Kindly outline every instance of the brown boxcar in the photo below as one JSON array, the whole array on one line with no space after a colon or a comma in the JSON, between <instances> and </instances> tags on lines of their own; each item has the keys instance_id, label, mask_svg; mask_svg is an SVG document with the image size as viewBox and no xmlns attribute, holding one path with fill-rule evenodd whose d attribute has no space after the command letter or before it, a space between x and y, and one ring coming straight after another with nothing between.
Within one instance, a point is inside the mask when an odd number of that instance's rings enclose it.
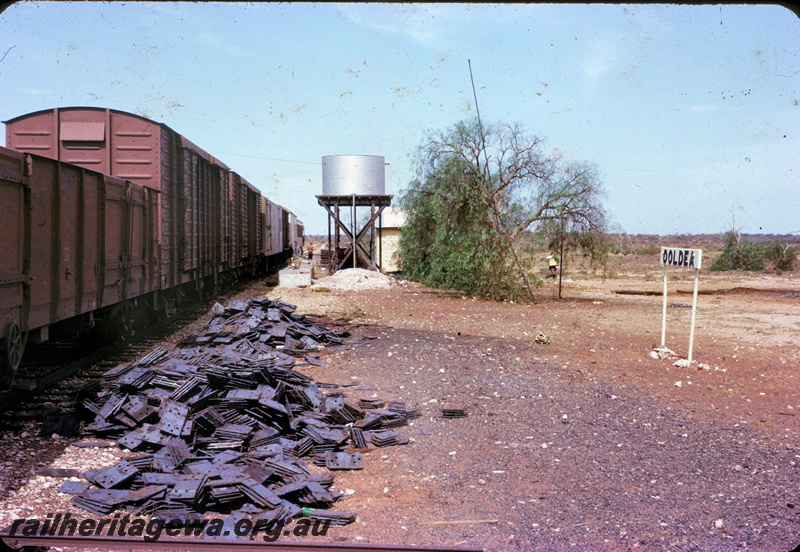
<instances>
[{"instance_id":1,"label":"brown boxcar","mask_svg":"<svg viewBox=\"0 0 800 552\"><path fill-rule=\"evenodd\" d=\"M259 206L260 192L221 162L167 126L133 114L111 109L84 107L46 109L6 121L6 142L8 147L65 161L137 182L161 192L161 210L159 216L162 288L167 299L174 290L200 289L217 284L218 278L262 265L263 240Z\"/></svg>"},{"instance_id":2,"label":"brown boxcar","mask_svg":"<svg viewBox=\"0 0 800 552\"><path fill-rule=\"evenodd\" d=\"M67 107L39 111L5 121L7 148L3 163L11 177L3 182L0 200L18 209L4 221L2 243L10 254L0 266L0 313L10 356L20 348L14 344L24 340L26 330L39 330L31 335L45 339L49 323L89 312L112 304L129 305L126 299L155 290L147 300L154 310L170 313L187 293L213 293L221 279L235 279L243 273L274 268L291 256L292 240L302 236L302 226L289 211L263 197L257 189L218 160L164 124L118 110L88 107ZM24 237L35 225L24 217L52 207L49 221L43 211L38 221L48 229L80 211L94 212L96 206L121 194L141 194L144 189L152 190L142 196L156 229L152 242L153 262L147 265L147 277L137 275L138 260L121 257L115 266L116 251L99 251L107 256L97 265L107 280L117 273L112 285L99 280L93 284L86 271L98 245L90 228L76 227L76 234L54 232L56 241L47 246L63 255L56 262L52 256L26 267L33 257L18 248L36 241ZM115 223L99 232L111 240L130 239L137 248L138 228L135 221L117 217L112 207L107 216ZM52 193L31 198L32 185L25 180L48 172L53 184ZM94 197L90 184L75 184L100 178L104 174L111 175L101 187L108 196ZM41 283L46 300L39 296L24 300L26 285L32 289ZM24 169L26 152L39 168L28 176ZM31 275L41 267L50 277L34 283ZM64 284L57 276L63 268L73 280ZM30 210L17 207L26 201L35 203ZM81 275L77 276L69 266L75 260ZM61 192L74 189L82 190L74 197ZM48 165L43 158L61 162ZM68 288L74 279L76 289Z\"/></svg>"},{"instance_id":3,"label":"brown boxcar","mask_svg":"<svg viewBox=\"0 0 800 552\"><path fill-rule=\"evenodd\" d=\"M158 193L143 186L67 163L0 147L0 199L4 212L0 220L0 246L4 250L0 260L0 330L3 336L3 361L6 377L17 369L28 333L36 340L46 340L51 325L85 315L84 323L91 326L96 315L110 314L130 302L159 289L159 266L156 252L158 241Z\"/></svg>"}]
</instances>

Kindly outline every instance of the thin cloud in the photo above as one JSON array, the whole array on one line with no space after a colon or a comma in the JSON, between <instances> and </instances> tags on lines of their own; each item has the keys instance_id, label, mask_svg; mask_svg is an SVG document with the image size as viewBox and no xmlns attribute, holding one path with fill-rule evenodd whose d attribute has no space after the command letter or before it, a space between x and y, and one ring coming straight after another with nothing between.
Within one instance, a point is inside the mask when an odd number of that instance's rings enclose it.
<instances>
[{"instance_id":1,"label":"thin cloud","mask_svg":"<svg viewBox=\"0 0 800 552\"><path fill-rule=\"evenodd\" d=\"M198 33L194 39L194 41L201 45L208 46L216 50L220 50L229 55L239 57L245 57L249 54L242 48L234 45L230 41L217 34L205 33Z\"/></svg>"},{"instance_id":2,"label":"thin cloud","mask_svg":"<svg viewBox=\"0 0 800 552\"><path fill-rule=\"evenodd\" d=\"M620 56L618 47L615 43L608 39L597 39L590 45L590 49L585 58L581 64L581 68L586 79L593 83L597 82L601 77L619 65Z\"/></svg>"},{"instance_id":3,"label":"thin cloud","mask_svg":"<svg viewBox=\"0 0 800 552\"><path fill-rule=\"evenodd\" d=\"M712 104L695 104L688 107L689 111L696 112L712 112L722 110L721 106Z\"/></svg>"},{"instance_id":4,"label":"thin cloud","mask_svg":"<svg viewBox=\"0 0 800 552\"><path fill-rule=\"evenodd\" d=\"M432 6L365 4L338 4L335 8L351 22L359 26L384 33L406 37L416 42L428 45L432 44L442 37L440 20L439 7Z\"/></svg>"},{"instance_id":5,"label":"thin cloud","mask_svg":"<svg viewBox=\"0 0 800 552\"><path fill-rule=\"evenodd\" d=\"M22 94L31 95L47 95L52 94L52 90L43 89L35 88L21 88L20 91Z\"/></svg>"},{"instance_id":6,"label":"thin cloud","mask_svg":"<svg viewBox=\"0 0 800 552\"><path fill-rule=\"evenodd\" d=\"M516 6L481 5L459 4L452 5L440 4L336 4L337 11L354 24L371 30L406 38L421 45L431 47L442 47L455 37L461 36L463 32L474 32L477 26L485 26L489 23L500 25L506 25L519 19L520 15Z\"/></svg>"}]
</instances>

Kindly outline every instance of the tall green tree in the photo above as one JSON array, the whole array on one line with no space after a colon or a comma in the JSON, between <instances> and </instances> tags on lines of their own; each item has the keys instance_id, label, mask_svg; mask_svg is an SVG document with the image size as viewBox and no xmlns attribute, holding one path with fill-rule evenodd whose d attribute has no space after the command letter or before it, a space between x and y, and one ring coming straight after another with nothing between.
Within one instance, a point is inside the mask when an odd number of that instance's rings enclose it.
<instances>
[{"instance_id":1,"label":"tall green tree","mask_svg":"<svg viewBox=\"0 0 800 552\"><path fill-rule=\"evenodd\" d=\"M605 225L605 213L600 202L602 188L596 169L588 163L567 163L557 155L546 154L542 138L526 133L519 124L483 127L476 121L461 121L448 130L430 133L418 149L415 161L416 177L399 200L408 218L401 235L400 254L406 275L433 287L455 289L496 299L520 300L532 296L525 269L516 253L516 241L522 232L533 230L549 221L569 221L574 227L600 229Z\"/></svg>"}]
</instances>

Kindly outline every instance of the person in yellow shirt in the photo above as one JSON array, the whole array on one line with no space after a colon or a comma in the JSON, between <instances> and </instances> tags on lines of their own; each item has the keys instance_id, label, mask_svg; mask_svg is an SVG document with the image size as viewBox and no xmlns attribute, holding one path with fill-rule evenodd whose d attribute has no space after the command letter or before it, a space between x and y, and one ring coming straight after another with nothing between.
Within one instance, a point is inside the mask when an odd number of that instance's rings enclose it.
<instances>
[{"instance_id":1,"label":"person in yellow shirt","mask_svg":"<svg viewBox=\"0 0 800 552\"><path fill-rule=\"evenodd\" d=\"M556 278L558 269L558 265L559 259L553 254L547 255L547 259L549 270L548 278L553 277L551 278Z\"/></svg>"}]
</instances>

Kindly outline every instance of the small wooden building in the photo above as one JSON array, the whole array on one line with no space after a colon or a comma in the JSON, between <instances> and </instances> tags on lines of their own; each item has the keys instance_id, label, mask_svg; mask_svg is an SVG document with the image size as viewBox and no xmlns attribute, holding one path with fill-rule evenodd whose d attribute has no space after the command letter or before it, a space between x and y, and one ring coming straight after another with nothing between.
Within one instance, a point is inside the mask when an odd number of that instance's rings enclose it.
<instances>
[{"instance_id":1,"label":"small wooden building","mask_svg":"<svg viewBox=\"0 0 800 552\"><path fill-rule=\"evenodd\" d=\"M405 222L405 214L396 207L389 207L382 212L381 221L381 225L379 229L380 249L381 254L380 265L384 273L398 272L402 269L398 253L401 230Z\"/></svg>"}]
</instances>

